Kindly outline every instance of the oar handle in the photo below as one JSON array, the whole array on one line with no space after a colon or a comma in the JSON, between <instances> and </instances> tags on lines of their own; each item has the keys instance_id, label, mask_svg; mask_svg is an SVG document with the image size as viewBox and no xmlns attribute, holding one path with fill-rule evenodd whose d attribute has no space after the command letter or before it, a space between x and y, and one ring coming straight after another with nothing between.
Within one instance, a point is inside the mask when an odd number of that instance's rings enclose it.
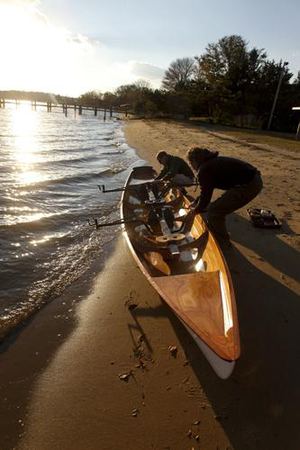
<instances>
[{"instance_id":1,"label":"oar handle","mask_svg":"<svg viewBox=\"0 0 300 450\"><path fill-rule=\"evenodd\" d=\"M121 225L129 223L138 223L143 224L152 234L152 231L148 224L143 221L140 219L135 218L124 220L125 219L121 219L111 222L99 223L98 219L97 218L93 218L93 223L89 218L87 221L90 226L96 227L96 229L104 227L112 226Z\"/></svg>"},{"instance_id":2,"label":"oar handle","mask_svg":"<svg viewBox=\"0 0 300 450\"><path fill-rule=\"evenodd\" d=\"M105 185L97 185L101 193L116 192L121 192L125 190L125 188L124 187L120 188L112 189L107 189L106 190Z\"/></svg>"}]
</instances>

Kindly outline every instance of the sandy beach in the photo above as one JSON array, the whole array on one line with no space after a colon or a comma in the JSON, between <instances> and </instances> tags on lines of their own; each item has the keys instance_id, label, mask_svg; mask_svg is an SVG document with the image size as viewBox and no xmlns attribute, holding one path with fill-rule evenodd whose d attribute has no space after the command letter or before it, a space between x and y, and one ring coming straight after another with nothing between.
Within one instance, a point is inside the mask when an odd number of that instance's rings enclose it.
<instances>
[{"instance_id":1,"label":"sandy beach","mask_svg":"<svg viewBox=\"0 0 300 450\"><path fill-rule=\"evenodd\" d=\"M296 151L253 142L244 142L223 134L221 130L169 121L129 120L125 127L127 141L145 161L157 166L154 154L163 149L183 157L190 145L201 145L218 150L221 154L241 158L256 166L262 173L265 189L251 204L272 209L283 222L279 231L255 229L248 220L245 207L227 220L234 248L226 254L236 294L241 336L242 353L231 378L225 381L218 379L203 356L186 331L141 274L127 248L122 235L107 249L107 260L95 264L89 273L90 283L84 283L80 279L59 298L41 310L27 325L1 347L0 357L1 397L0 450L97 450L146 450L151 449L194 450L272 450L276 449L297 450L300 446L299 414L300 394L299 321L300 317L299 286L300 211L299 194L299 158ZM170 354L168 346L177 346L177 357Z\"/></svg>"}]
</instances>

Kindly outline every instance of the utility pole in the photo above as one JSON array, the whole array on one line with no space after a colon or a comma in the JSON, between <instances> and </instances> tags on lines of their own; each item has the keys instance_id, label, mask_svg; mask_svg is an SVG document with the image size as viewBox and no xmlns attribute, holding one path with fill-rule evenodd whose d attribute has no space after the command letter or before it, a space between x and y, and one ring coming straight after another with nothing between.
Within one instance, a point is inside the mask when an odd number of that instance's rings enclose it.
<instances>
[{"instance_id":1,"label":"utility pole","mask_svg":"<svg viewBox=\"0 0 300 450\"><path fill-rule=\"evenodd\" d=\"M267 130L270 130L271 125L276 105L278 98L281 85L284 76L285 70L285 68L288 64L288 62L284 62L282 67L281 70L276 91L274 98L272 107L268 123Z\"/></svg>"},{"instance_id":2,"label":"utility pole","mask_svg":"<svg viewBox=\"0 0 300 450\"><path fill-rule=\"evenodd\" d=\"M298 140L300 136L300 119L299 121L296 133L296 140ZM293 107L292 110L297 111L295 110L300 111L300 107Z\"/></svg>"}]
</instances>

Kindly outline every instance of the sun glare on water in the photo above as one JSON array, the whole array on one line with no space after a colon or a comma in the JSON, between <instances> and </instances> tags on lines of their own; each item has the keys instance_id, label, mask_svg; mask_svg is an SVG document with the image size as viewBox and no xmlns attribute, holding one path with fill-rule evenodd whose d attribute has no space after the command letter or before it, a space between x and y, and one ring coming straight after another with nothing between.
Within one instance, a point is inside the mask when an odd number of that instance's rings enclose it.
<instances>
[{"instance_id":1,"label":"sun glare on water","mask_svg":"<svg viewBox=\"0 0 300 450\"><path fill-rule=\"evenodd\" d=\"M31 111L29 104L23 104L18 106L18 109L11 110L11 128L12 136L14 136L14 153L11 158L15 161L15 184L29 185L43 180L43 176L35 167L35 163L39 161L40 157L38 151L38 144L36 140L38 134L39 122L39 115Z\"/></svg>"}]
</instances>

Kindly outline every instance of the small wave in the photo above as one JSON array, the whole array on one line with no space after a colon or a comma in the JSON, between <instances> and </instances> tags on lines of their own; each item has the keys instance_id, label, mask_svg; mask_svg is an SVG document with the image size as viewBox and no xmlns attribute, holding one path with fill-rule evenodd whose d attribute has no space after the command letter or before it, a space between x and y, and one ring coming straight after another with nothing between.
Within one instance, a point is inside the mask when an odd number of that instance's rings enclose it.
<instances>
[{"instance_id":1,"label":"small wave","mask_svg":"<svg viewBox=\"0 0 300 450\"><path fill-rule=\"evenodd\" d=\"M66 176L52 179L48 179L34 183L34 182L26 184L21 184L17 186L17 189L22 190L25 188L36 189L34 190L41 188L49 186L56 186L58 187L62 185L78 184L91 181L93 178L112 175L119 172L112 168L103 168L102 170L95 172L90 172L82 174Z\"/></svg>"},{"instance_id":2,"label":"small wave","mask_svg":"<svg viewBox=\"0 0 300 450\"><path fill-rule=\"evenodd\" d=\"M126 151L124 150L118 150L116 151L104 152L100 153L105 156L106 155L119 155L124 153Z\"/></svg>"},{"instance_id":3,"label":"small wave","mask_svg":"<svg viewBox=\"0 0 300 450\"><path fill-rule=\"evenodd\" d=\"M0 317L0 339L3 339L6 335L32 315L36 311L59 295L73 282L86 272L96 258L103 254L104 247L115 239L116 229L113 233L110 229L109 232L100 234L95 232L92 239L89 231L79 239L75 237L66 242L58 252L50 259L37 268L39 276L35 276L30 288L25 294L22 288L16 289L11 292L12 297L6 299L5 305L2 306L3 311ZM13 296L19 298L16 304ZM0 298L2 292L0 287Z\"/></svg>"},{"instance_id":4,"label":"small wave","mask_svg":"<svg viewBox=\"0 0 300 450\"><path fill-rule=\"evenodd\" d=\"M84 205L77 205L76 208L69 209L65 209L59 212L49 213L40 213L28 215L28 217L24 216L18 217L14 216L15 220L8 223L0 224L0 229L5 234L5 238L7 241L11 241L13 237L20 236L18 235L26 236L49 230L53 233L58 233L63 228L73 228L80 224L86 224L88 217L97 216L99 213L99 206L93 208L90 204L89 209L85 209ZM102 205L101 210L101 218L108 216L112 211L112 204L111 201L109 205ZM65 232L61 235L65 235Z\"/></svg>"},{"instance_id":5,"label":"small wave","mask_svg":"<svg viewBox=\"0 0 300 450\"><path fill-rule=\"evenodd\" d=\"M94 155L88 155L86 156L74 158L70 157L71 158L66 158L48 161L47 162L47 166L50 165L58 165L75 164L79 164L87 162L97 161L99 159L98 156Z\"/></svg>"},{"instance_id":6,"label":"small wave","mask_svg":"<svg viewBox=\"0 0 300 450\"><path fill-rule=\"evenodd\" d=\"M47 229L55 224L58 227L64 220L66 216L66 212L62 212L60 213L43 213L30 215L26 218L25 216L19 217L15 217L15 221L11 221L11 222L0 225L0 230L9 230L12 234L7 236L10 240L14 233L22 233L35 232L40 230Z\"/></svg>"}]
</instances>

